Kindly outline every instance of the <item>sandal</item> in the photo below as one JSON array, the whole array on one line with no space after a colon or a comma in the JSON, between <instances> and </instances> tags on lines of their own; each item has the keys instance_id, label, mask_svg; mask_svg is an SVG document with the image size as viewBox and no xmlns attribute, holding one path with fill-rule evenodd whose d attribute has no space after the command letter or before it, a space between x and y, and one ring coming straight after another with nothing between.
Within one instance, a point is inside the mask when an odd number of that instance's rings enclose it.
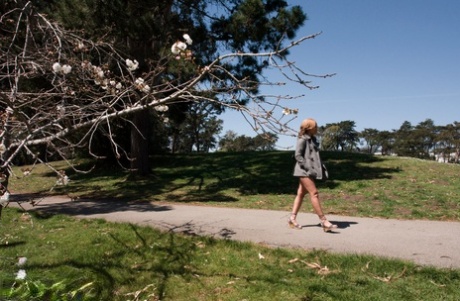
<instances>
[{"instance_id":1,"label":"sandal","mask_svg":"<svg viewBox=\"0 0 460 301\"><path fill-rule=\"evenodd\" d=\"M302 226L296 222L296 216L297 214L292 213L288 221L289 228L290 227L294 229L300 229L298 230L302 229Z\"/></svg>"},{"instance_id":2,"label":"sandal","mask_svg":"<svg viewBox=\"0 0 460 301\"><path fill-rule=\"evenodd\" d=\"M336 229L339 227L335 224L333 224L328 221L325 217L322 217L321 220L321 227L322 227L324 232L330 232L334 229Z\"/></svg>"}]
</instances>

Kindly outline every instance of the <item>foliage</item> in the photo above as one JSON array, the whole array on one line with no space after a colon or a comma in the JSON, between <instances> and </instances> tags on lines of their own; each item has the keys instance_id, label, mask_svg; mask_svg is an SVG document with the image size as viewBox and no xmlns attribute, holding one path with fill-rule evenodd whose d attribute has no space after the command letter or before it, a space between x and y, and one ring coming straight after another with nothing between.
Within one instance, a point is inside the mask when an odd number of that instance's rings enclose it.
<instances>
[{"instance_id":1,"label":"foliage","mask_svg":"<svg viewBox=\"0 0 460 301\"><path fill-rule=\"evenodd\" d=\"M172 138L172 153L181 152L209 152L217 147L217 140L216 136L221 132L223 121L215 117L217 109L212 104L202 103L197 103L189 106L186 116L183 122L175 126L171 126Z\"/></svg>"},{"instance_id":2,"label":"foliage","mask_svg":"<svg viewBox=\"0 0 460 301\"><path fill-rule=\"evenodd\" d=\"M254 137L250 137L243 135L239 135L232 131L227 131L224 136L220 139L219 144L219 151L230 152L255 151L267 151L274 150L276 143L278 139L277 135L271 133L259 134Z\"/></svg>"},{"instance_id":3,"label":"foliage","mask_svg":"<svg viewBox=\"0 0 460 301\"><path fill-rule=\"evenodd\" d=\"M364 129L361 133L359 133L360 138L364 139L366 141L367 145L367 152L371 154L375 153L380 145L378 139L379 135L379 131L375 129L371 129L367 128L368 129Z\"/></svg>"},{"instance_id":4,"label":"foliage","mask_svg":"<svg viewBox=\"0 0 460 301\"><path fill-rule=\"evenodd\" d=\"M286 1L239 0L226 3L194 0L182 1L70 1L52 1L47 3L18 0L1 3L0 97L3 155L3 168L13 163L16 158L28 156L31 160L44 162L49 158L71 159L79 148L95 158L105 158L109 149L120 162L137 162L130 167L140 168L149 154L147 147L151 125L158 126L169 119L171 112L181 111L194 103L212 104L217 108L237 109L247 116L257 130L268 131L289 131L288 123L280 121L283 116L281 101L294 96L260 95L258 91L259 84L280 85L260 76L263 69L274 68L280 71L287 81L292 80L303 87L314 88L307 79L312 76L325 78L331 75L314 76L297 69L294 63L287 60L290 49L319 35L315 34L288 43L285 39L291 39L307 17L297 5L288 9ZM56 22L51 16L58 18L60 22ZM251 107L245 105L250 101ZM42 13L47 9L49 14Z\"/></svg>"},{"instance_id":5,"label":"foliage","mask_svg":"<svg viewBox=\"0 0 460 301\"><path fill-rule=\"evenodd\" d=\"M392 155L405 156L426 159L435 159L440 162L453 163L459 163L460 153L460 122L454 122L445 126L436 126L430 118L414 126L410 122L405 121L398 130L388 131L379 131L375 129L366 128L361 133L354 130L355 125L353 121L344 121L323 126L320 130L322 148L326 150L336 150L361 151L371 153L375 153L379 152L384 155ZM360 150L357 146L358 139L362 139L361 143L365 147Z\"/></svg>"},{"instance_id":6,"label":"foliage","mask_svg":"<svg viewBox=\"0 0 460 301\"><path fill-rule=\"evenodd\" d=\"M350 120L337 123L327 124L320 129L320 135L322 148L326 150L345 151L353 151L356 147L358 140L358 133L355 129L356 126L354 121L348 121Z\"/></svg>"}]
</instances>

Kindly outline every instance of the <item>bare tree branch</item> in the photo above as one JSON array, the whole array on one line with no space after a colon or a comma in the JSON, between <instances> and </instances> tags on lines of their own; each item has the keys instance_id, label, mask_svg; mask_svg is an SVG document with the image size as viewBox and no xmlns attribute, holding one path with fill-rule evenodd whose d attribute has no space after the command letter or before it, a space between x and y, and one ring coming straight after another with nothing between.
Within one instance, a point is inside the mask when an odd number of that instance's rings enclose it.
<instances>
[{"instance_id":1,"label":"bare tree branch","mask_svg":"<svg viewBox=\"0 0 460 301\"><path fill-rule=\"evenodd\" d=\"M168 105L180 102L211 102L240 112L255 130L282 133L294 132L289 126L298 110L289 108L281 102L298 97L290 95L261 95L255 92L254 86L280 86L295 81L307 90L316 88L309 79L313 77L325 78L333 75L312 75L303 71L293 62L288 61L283 54L304 42L317 37L320 33L304 37L272 52L250 53L225 53L206 66L199 66L194 63L192 51L183 49L176 53L165 54L158 64L149 67L149 72L138 74L135 58L129 59L109 43L90 41L66 30L43 15L33 11L30 1L24 7L11 10L0 16L1 30L0 77L1 143L4 147L2 167L7 167L22 151L37 159L37 156L30 147L36 145L45 145L64 159L68 159L71 149L85 147L89 153L96 157L92 150L96 132L101 132L107 137L118 158L128 157L128 152L121 147L113 133L114 121L123 119L129 122L129 116L136 112L153 108L157 113L158 118L167 118ZM227 67L232 61L242 57L251 57L267 61L268 67L280 72L287 82L274 82L262 77L260 82L237 78ZM159 80L164 74L167 65L172 62L197 71L187 80L171 77L166 80ZM250 99L249 105L242 105L240 99Z\"/></svg>"}]
</instances>

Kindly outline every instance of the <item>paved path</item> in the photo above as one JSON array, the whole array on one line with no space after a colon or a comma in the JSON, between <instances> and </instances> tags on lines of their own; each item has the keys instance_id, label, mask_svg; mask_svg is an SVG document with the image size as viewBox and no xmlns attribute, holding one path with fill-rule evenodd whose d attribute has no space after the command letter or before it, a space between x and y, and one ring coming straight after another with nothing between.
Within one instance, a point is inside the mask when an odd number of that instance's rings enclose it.
<instances>
[{"instance_id":1,"label":"paved path","mask_svg":"<svg viewBox=\"0 0 460 301\"><path fill-rule=\"evenodd\" d=\"M460 269L460 222L412 221L327 215L329 219L340 227L334 233L324 233L320 227L316 215L301 212L297 219L304 227L302 230L291 229L287 226L288 212L264 210L222 208L213 207L139 202L126 203L109 201L72 200L61 197L48 197L33 207L25 203L21 203L26 209L69 214L81 218L100 218L116 222L125 222L150 226L161 229L200 235L210 235L215 237L254 242L277 247L295 247L307 249L322 249L337 253L369 254L412 261L418 264L446 268Z\"/></svg>"}]
</instances>

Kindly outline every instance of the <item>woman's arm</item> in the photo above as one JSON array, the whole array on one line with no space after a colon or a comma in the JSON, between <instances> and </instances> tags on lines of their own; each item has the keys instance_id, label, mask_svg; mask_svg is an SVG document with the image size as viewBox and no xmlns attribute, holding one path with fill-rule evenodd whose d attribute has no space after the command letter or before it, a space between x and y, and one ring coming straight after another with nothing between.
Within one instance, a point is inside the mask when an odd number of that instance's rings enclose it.
<instances>
[{"instance_id":1,"label":"woman's arm","mask_svg":"<svg viewBox=\"0 0 460 301\"><path fill-rule=\"evenodd\" d=\"M302 137L301 137L297 139L297 141L295 153L295 159L301 167L305 169L305 158L306 140Z\"/></svg>"}]
</instances>

